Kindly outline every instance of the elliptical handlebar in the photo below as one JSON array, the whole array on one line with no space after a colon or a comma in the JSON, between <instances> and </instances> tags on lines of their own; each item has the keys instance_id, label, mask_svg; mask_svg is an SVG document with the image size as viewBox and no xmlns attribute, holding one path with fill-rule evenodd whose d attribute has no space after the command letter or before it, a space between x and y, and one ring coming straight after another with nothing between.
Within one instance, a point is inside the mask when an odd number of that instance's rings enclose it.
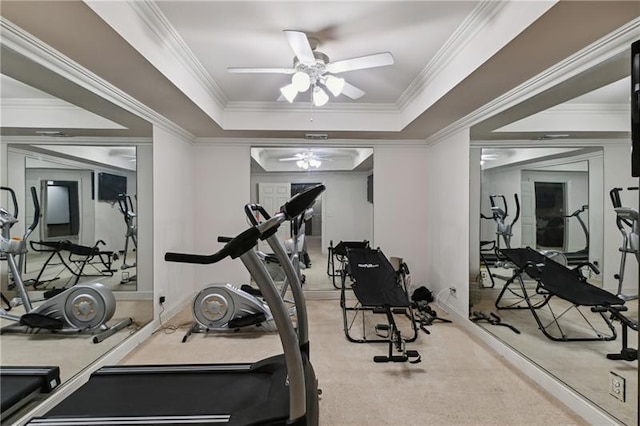
<instances>
[{"instance_id":1,"label":"elliptical handlebar","mask_svg":"<svg viewBox=\"0 0 640 426\"><path fill-rule=\"evenodd\" d=\"M37 226L39 222L40 214L40 206L36 189L33 185L30 189L33 201L34 207L34 216L33 220L31 224L28 228L25 234L25 240L33 231Z\"/></svg>"},{"instance_id":2,"label":"elliptical handlebar","mask_svg":"<svg viewBox=\"0 0 640 426\"><path fill-rule=\"evenodd\" d=\"M504 221L508 216L508 204L504 195L500 194L493 194L489 196L492 213L491 217L486 216L481 213L481 218L486 219L491 219ZM519 218L520 214L520 206L518 194L514 192L514 197L516 212L514 218L508 226L512 226L516 223ZM497 198L501 199L504 209L497 205L495 201Z\"/></svg>"},{"instance_id":3,"label":"elliptical handlebar","mask_svg":"<svg viewBox=\"0 0 640 426\"><path fill-rule=\"evenodd\" d=\"M297 194L281 207L280 211L286 215L286 219L290 220L305 212L307 208L311 207L317 198L326 188L322 183Z\"/></svg>"},{"instance_id":4,"label":"elliptical handlebar","mask_svg":"<svg viewBox=\"0 0 640 426\"><path fill-rule=\"evenodd\" d=\"M13 189L8 187L0 186L0 190L8 191L11 196L12 202L14 209L13 213L13 217L17 219L18 217L19 212L16 194L15 193Z\"/></svg>"},{"instance_id":5,"label":"elliptical handlebar","mask_svg":"<svg viewBox=\"0 0 640 426\"><path fill-rule=\"evenodd\" d=\"M220 261L228 256L234 259L240 256L255 246L260 235L260 231L255 227L251 227L246 230L231 240L219 251L211 255L202 255L181 253L169 252L165 253L165 261L173 262L199 264L212 264Z\"/></svg>"}]
</instances>

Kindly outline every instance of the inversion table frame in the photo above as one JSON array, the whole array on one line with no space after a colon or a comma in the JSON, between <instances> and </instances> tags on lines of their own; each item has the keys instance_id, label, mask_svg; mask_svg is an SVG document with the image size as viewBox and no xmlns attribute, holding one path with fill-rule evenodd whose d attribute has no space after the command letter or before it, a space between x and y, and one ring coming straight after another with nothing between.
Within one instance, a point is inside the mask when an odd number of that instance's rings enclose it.
<instances>
[{"instance_id":1,"label":"inversion table frame","mask_svg":"<svg viewBox=\"0 0 640 426\"><path fill-rule=\"evenodd\" d=\"M327 270L327 275L332 278L334 288L339 289L341 288L336 284L336 277L341 277L343 280L343 274L347 274L347 250L357 248L369 248L369 243L366 239L362 241L340 241L334 248L333 241L330 241L330 246L328 247ZM336 261L339 265L338 269L336 269Z\"/></svg>"},{"instance_id":2,"label":"inversion table frame","mask_svg":"<svg viewBox=\"0 0 640 426\"><path fill-rule=\"evenodd\" d=\"M388 343L389 347L388 356L374 356L374 362L408 362L415 363L420 362L420 356L416 350L406 350L405 343L416 341L418 333L418 326L408 296L406 274L408 270L404 264L396 271L380 249L362 248L351 248L346 250L349 267L349 276L353 282L351 286L347 287L347 274L343 272L342 279L340 304L342 309L344 330L346 338L350 341L356 343ZM386 315L387 324L375 324L375 331L379 338L367 338L366 312ZM412 333L409 338L403 338L402 334L395 321L394 314L402 314L408 319L411 325ZM353 337L350 332L357 315L362 313L362 337ZM347 288L353 290L358 302L353 306L347 306L346 292ZM354 312L353 316L349 319L349 312ZM401 355L393 355L397 351Z\"/></svg>"},{"instance_id":3,"label":"inversion table frame","mask_svg":"<svg viewBox=\"0 0 640 426\"><path fill-rule=\"evenodd\" d=\"M66 240L59 241L44 241L30 242L31 248L36 252L51 253L43 265L38 275L33 281L33 287L36 288L42 284L57 279L60 274L51 280L40 281L47 267L57 265L63 265L75 278L72 285L77 284L81 276L98 276L111 277L117 271L112 266L114 255L114 251L101 251L98 245L105 245L104 241L98 240L93 247L79 245ZM84 269L87 265L91 266L96 272L95 274L87 274ZM59 263L51 263L55 256L59 259ZM63 258L62 251L68 252L67 259Z\"/></svg>"},{"instance_id":4,"label":"inversion table frame","mask_svg":"<svg viewBox=\"0 0 640 426\"><path fill-rule=\"evenodd\" d=\"M616 339L617 334L611 320L606 314L625 310L624 305L625 301L605 290L588 283L580 271L581 266L589 266L594 272L600 273L593 264L586 262L570 269L528 247L527 248L501 249L500 252L516 266L513 276L505 283L495 303L496 308L503 310L529 309L533 316L541 332L549 339L555 341L608 341ZM575 309L595 334L590 337L586 336L568 337L558 321L571 309ZM598 313L610 331L610 334L605 334L595 329L589 320L580 309L581 306L591 307L591 312ZM549 302L555 296L572 304L558 315L553 311ZM545 305L548 309L552 317L551 323L544 325L537 311ZM527 275L537 282L535 294L530 294L524 283L523 274ZM505 303L505 295L507 291L516 296L516 303ZM556 326L560 335L554 335L548 330L551 325ZM537 302L532 300L533 295L541 297ZM511 288L517 283L516 289Z\"/></svg>"}]
</instances>

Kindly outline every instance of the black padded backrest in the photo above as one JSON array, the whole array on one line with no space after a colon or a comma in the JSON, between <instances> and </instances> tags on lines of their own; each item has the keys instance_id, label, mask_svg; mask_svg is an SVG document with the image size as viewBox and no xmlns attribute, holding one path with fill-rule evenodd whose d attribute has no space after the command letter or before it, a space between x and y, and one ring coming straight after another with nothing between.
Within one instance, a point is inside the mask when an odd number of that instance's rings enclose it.
<instances>
[{"instance_id":1,"label":"black padded backrest","mask_svg":"<svg viewBox=\"0 0 640 426\"><path fill-rule=\"evenodd\" d=\"M380 249L360 248L347 249L347 254L351 276L354 281L352 288L359 302L364 306L382 306L387 305L393 307L405 307L409 305L408 296L404 290L403 286L398 282L396 272L391 264Z\"/></svg>"},{"instance_id":2,"label":"black padded backrest","mask_svg":"<svg viewBox=\"0 0 640 426\"><path fill-rule=\"evenodd\" d=\"M577 271L568 268L556 262L531 248L502 249L500 252L535 280L539 282L541 286L552 294L575 304L583 306L611 306L624 305L625 301L601 288L592 285L580 278Z\"/></svg>"}]
</instances>

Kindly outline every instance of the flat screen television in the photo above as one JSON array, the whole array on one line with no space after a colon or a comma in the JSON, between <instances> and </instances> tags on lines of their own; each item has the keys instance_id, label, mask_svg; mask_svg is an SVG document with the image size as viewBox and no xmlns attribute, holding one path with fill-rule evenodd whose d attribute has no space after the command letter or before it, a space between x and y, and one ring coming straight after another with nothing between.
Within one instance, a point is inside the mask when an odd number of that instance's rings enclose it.
<instances>
[{"instance_id":1,"label":"flat screen television","mask_svg":"<svg viewBox=\"0 0 640 426\"><path fill-rule=\"evenodd\" d=\"M127 194L127 177L103 172L98 174L98 201L107 201L116 202L119 194Z\"/></svg>"},{"instance_id":2,"label":"flat screen television","mask_svg":"<svg viewBox=\"0 0 640 426\"><path fill-rule=\"evenodd\" d=\"M632 164L632 177L640 177L640 39L632 44L631 49L631 128L632 150L631 158Z\"/></svg>"}]
</instances>

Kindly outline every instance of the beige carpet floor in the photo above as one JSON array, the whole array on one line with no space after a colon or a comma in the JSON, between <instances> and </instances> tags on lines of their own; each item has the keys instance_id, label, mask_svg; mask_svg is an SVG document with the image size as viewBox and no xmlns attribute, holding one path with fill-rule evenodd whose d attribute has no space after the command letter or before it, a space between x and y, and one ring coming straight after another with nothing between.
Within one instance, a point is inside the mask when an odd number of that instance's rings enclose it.
<instances>
[{"instance_id":1,"label":"beige carpet floor","mask_svg":"<svg viewBox=\"0 0 640 426\"><path fill-rule=\"evenodd\" d=\"M542 389L505 364L499 357L476 341L454 324L437 323L430 327L431 335L420 334L417 341L409 347L420 351L423 361L419 364L377 364L372 361L374 355L384 354L387 349L384 344L357 344L348 342L343 334L341 311L337 300L309 300L308 304L310 320L311 358L323 392L320 401L320 424L325 425L452 425L462 424L485 425L573 425L586 424ZM187 343L180 343L191 315L186 311L164 323L164 327L123 360L125 364L245 362L258 360L281 351L277 335L260 333L202 334L193 335ZM211 389L212 399L217 392L225 390Z\"/></svg>"}]
</instances>

